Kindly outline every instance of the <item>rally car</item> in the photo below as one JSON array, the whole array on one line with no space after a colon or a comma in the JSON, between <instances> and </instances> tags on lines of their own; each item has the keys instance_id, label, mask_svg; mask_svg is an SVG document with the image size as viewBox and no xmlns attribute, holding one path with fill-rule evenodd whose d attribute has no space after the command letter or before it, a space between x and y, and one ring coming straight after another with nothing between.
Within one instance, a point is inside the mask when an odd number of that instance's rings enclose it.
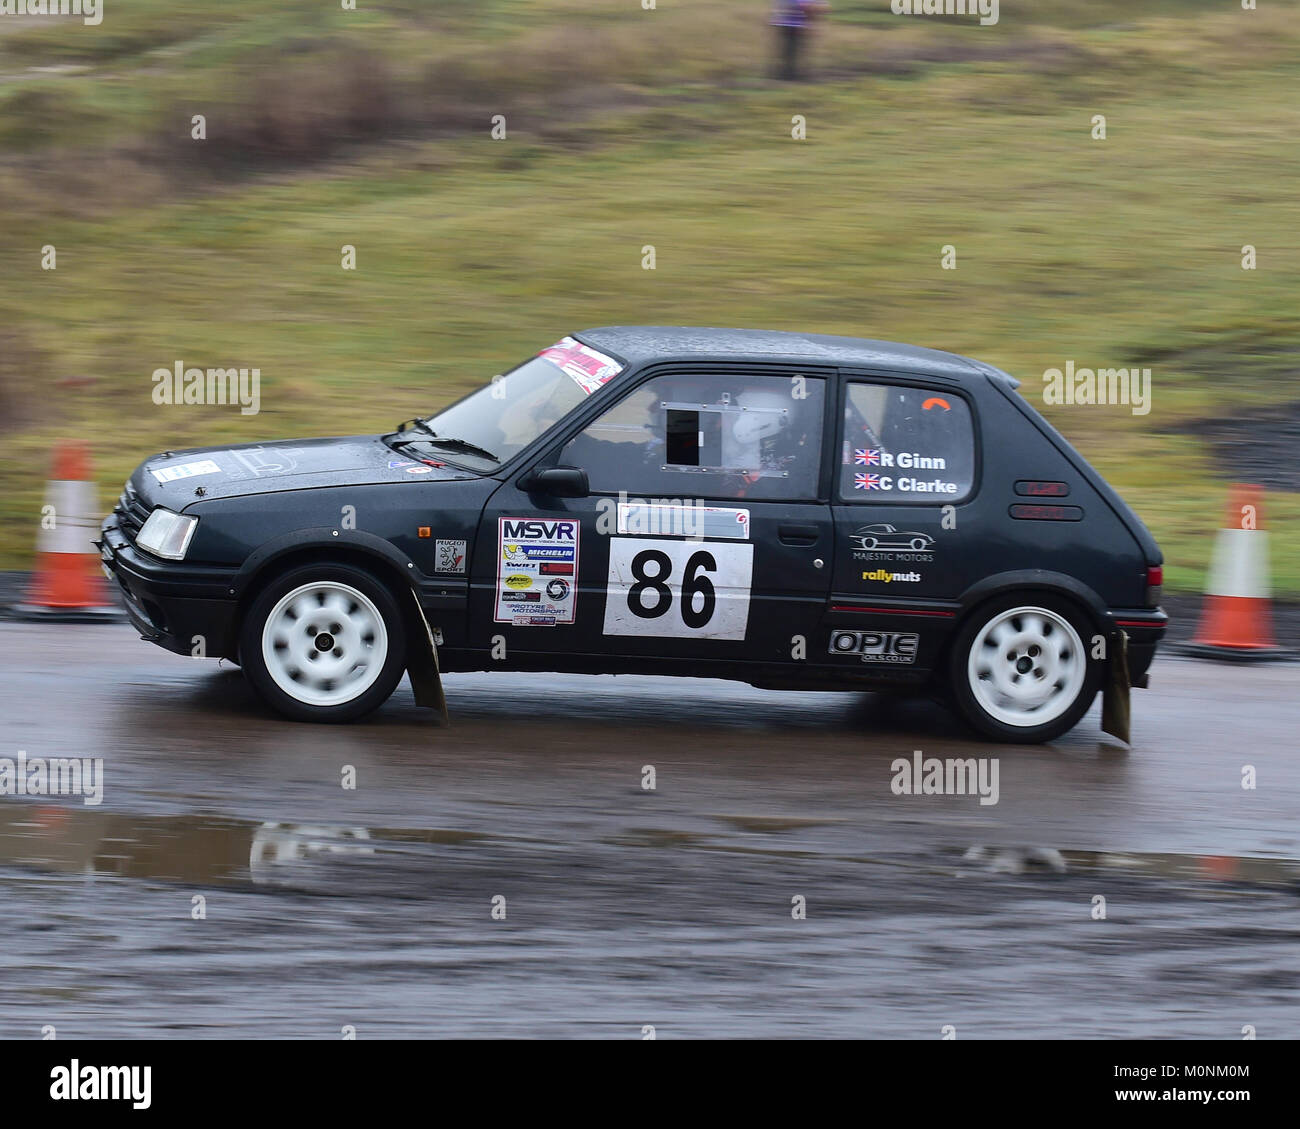
<instances>
[{"instance_id":1,"label":"rally car","mask_svg":"<svg viewBox=\"0 0 1300 1129\"><path fill-rule=\"evenodd\" d=\"M295 720L348 721L378 707L408 671L418 704L444 709L440 672L499 669L535 681L549 672L681 674L741 680L763 688L942 691L983 734L1008 741L1047 741L1074 727L1103 688L1123 727L1129 684L1142 686L1167 619L1159 607L1163 557L1143 523L1084 460L1016 391L1018 381L992 366L952 354L872 340L747 330L607 326L569 336L436 414L409 420L387 433L163 452L139 466L101 530L101 557L142 637L176 652L235 660L266 703Z\"/></svg>"}]
</instances>

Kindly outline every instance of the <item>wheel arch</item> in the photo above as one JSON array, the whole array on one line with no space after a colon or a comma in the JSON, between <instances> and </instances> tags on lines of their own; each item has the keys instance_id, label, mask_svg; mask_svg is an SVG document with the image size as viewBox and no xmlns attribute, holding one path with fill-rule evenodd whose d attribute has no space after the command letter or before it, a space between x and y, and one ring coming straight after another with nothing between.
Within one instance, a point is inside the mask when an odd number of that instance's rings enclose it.
<instances>
[{"instance_id":1,"label":"wheel arch","mask_svg":"<svg viewBox=\"0 0 1300 1129\"><path fill-rule=\"evenodd\" d=\"M1095 634L1108 635L1111 630L1106 604L1093 589L1069 575L1043 570L1021 570L997 574L983 579L970 587L960 598L961 607L937 660L937 669L946 669L952 648L966 626L989 603L1013 593L1031 599L1036 594L1063 600L1077 609Z\"/></svg>"},{"instance_id":2,"label":"wheel arch","mask_svg":"<svg viewBox=\"0 0 1300 1129\"><path fill-rule=\"evenodd\" d=\"M407 665L414 682L419 679L437 678L438 667L429 639L429 628L418 603L418 581L420 574L412 562L389 542L365 532L320 529L299 531L270 541L249 556L232 583L237 601L232 637L238 641L249 606L266 587L293 569L305 565L350 565L365 569L390 588L403 617L408 639ZM432 701L419 700L428 697L421 687L417 687L417 705L435 705Z\"/></svg>"},{"instance_id":3,"label":"wheel arch","mask_svg":"<svg viewBox=\"0 0 1300 1129\"><path fill-rule=\"evenodd\" d=\"M393 586L395 596L400 596L404 589L417 589L417 571L413 563L389 542L372 534L356 531L340 531L328 529L310 529L297 531L269 541L250 554L235 576L232 585L241 613L265 586L289 570L303 564L320 563L351 564L367 568Z\"/></svg>"}]
</instances>

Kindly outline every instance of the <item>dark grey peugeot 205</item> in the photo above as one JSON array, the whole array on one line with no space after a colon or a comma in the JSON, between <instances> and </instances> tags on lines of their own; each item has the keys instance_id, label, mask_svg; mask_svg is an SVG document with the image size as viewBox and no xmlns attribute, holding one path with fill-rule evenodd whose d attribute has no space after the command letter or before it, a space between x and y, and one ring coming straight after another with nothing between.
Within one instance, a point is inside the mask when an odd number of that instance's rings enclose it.
<instances>
[{"instance_id":1,"label":"dark grey peugeot 205","mask_svg":"<svg viewBox=\"0 0 1300 1129\"><path fill-rule=\"evenodd\" d=\"M1141 521L1085 461L1015 390L1018 381L989 365L952 354L871 340L750 330L620 327L589 330L564 339L442 411L383 434L162 452L138 467L102 528L101 556L143 638L178 652L236 660L261 698L291 719L353 720L382 704L408 670L419 704L443 708L439 672L484 670L716 676L774 689L942 690L979 731L1005 741L1048 741L1075 726L1103 687L1127 727L1127 687L1142 686L1167 619L1158 606L1163 556Z\"/></svg>"}]
</instances>

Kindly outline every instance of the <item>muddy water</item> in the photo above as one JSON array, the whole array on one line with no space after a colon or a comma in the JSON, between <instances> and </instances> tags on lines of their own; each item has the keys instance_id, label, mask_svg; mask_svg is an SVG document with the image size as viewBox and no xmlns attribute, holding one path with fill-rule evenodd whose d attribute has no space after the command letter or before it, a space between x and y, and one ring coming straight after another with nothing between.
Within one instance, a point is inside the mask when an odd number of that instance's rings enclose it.
<instances>
[{"instance_id":1,"label":"muddy water","mask_svg":"<svg viewBox=\"0 0 1300 1129\"><path fill-rule=\"evenodd\" d=\"M0 1037L34 1037L49 1023L63 1036L221 1035L336 1037L348 1023L362 1036L512 1035L681 1036L830 1034L934 1038L950 1023L960 1036L1239 1036L1242 1025L1294 1038L1300 1028L1300 751L1296 737L1300 667L1231 668L1159 659L1150 691L1135 693L1132 749L1101 735L1095 714L1057 746L1025 749L981 744L934 704L849 695L768 693L706 680L479 675L448 678L452 728L435 728L405 690L369 721L339 728L284 723L256 705L237 671L163 654L120 628L0 626L0 757L102 757L103 803L40 796L0 799ZM894 794L890 765L920 749L925 757L997 757L999 799ZM1258 787L1242 789L1242 766L1254 766Z\"/></svg>"}]
</instances>

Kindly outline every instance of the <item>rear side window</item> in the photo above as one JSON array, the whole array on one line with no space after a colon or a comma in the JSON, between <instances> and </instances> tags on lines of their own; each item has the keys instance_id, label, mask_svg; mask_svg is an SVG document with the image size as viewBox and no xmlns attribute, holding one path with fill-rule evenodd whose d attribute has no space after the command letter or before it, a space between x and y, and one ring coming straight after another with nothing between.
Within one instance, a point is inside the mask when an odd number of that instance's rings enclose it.
<instances>
[{"instance_id":1,"label":"rear side window","mask_svg":"<svg viewBox=\"0 0 1300 1129\"><path fill-rule=\"evenodd\" d=\"M965 497L972 487L975 467L974 433L969 404L956 394L906 386L854 381L848 384L841 442L842 451L837 486L842 501L876 503L897 501L948 503Z\"/></svg>"}]
</instances>

